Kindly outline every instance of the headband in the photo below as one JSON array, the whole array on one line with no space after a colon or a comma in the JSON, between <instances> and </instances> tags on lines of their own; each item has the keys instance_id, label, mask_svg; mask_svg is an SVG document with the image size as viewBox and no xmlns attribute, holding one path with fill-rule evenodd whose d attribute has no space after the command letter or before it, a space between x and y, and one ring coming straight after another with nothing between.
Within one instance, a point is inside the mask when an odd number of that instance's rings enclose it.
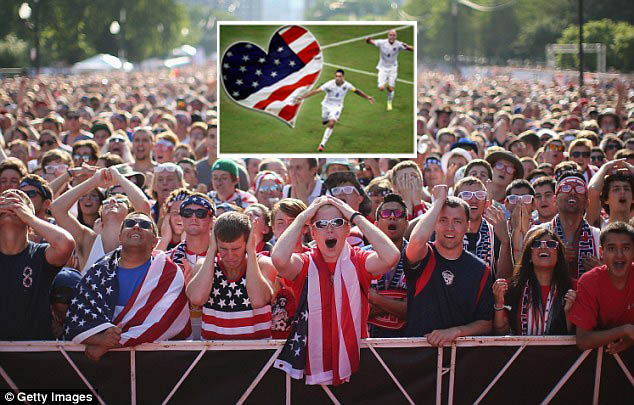
<instances>
[{"instance_id":1,"label":"headband","mask_svg":"<svg viewBox=\"0 0 634 405\"><path fill-rule=\"evenodd\" d=\"M50 192L49 192L43 187L41 183L35 180L26 178L28 179L23 179L19 185L20 190L23 186L29 185L34 187L37 188L44 198L45 199L52 199Z\"/></svg>"},{"instance_id":2,"label":"headband","mask_svg":"<svg viewBox=\"0 0 634 405\"><path fill-rule=\"evenodd\" d=\"M180 212L182 216L183 209L190 205L194 204L202 206L208 210L215 214L215 210L212 204L206 199L200 196L196 195L189 195L183 202L180 207Z\"/></svg>"},{"instance_id":3,"label":"headband","mask_svg":"<svg viewBox=\"0 0 634 405\"><path fill-rule=\"evenodd\" d=\"M574 176L570 176L561 180L558 184L556 190L556 194L559 194L561 187L567 184L574 186L580 185L584 187L584 189L588 189L585 187L587 187L585 181L578 177Z\"/></svg>"},{"instance_id":4,"label":"headband","mask_svg":"<svg viewBox=\"0 0 634 405\"><path fill-rule=\"evenodd\" d=\"M270 179L275 181L278 185L282 185L282 182L277 173L270 171L264 171L257 176L255 182L255 189L256 193L259 190L260 184L263 180Z\"/></svg>"},{"instance_id":5,"label":"headband","mask_svg":"<svg viewBox=\"0 0 634 405\"><path fill-rule=\"evenodd\" d=\"M173 148L176 146L173 143L168 140L164 138L162 138L156 142L156 145L161 145Z\"/></svg>"},{"instance_id":6,"label":"headband","mask_svg":"<svg viewBox=\"0 0 634 405\"><path fill-rule=\"evenodd\" d=\"M169 201L168 202L167 206L170 207L171 207L174 202L185 200L190 194L183 192L181 192L175 196Z\"/></svg>"}]
</instances>

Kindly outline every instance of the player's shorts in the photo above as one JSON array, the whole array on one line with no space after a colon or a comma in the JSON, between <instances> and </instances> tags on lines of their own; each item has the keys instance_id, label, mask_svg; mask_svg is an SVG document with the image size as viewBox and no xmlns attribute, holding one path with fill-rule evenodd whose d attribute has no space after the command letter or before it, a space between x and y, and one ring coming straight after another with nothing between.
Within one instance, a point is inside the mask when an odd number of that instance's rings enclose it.
<instances>
[{"instance_id":1,"label":"player's shorts","mask_svg":"<svg viewBox=\"0 0 634 405\"><path fill-rule=\"evenodd\" d=\"M391 88L395 86L397 75L397 68L388 68L390 69L382 68L378 68L379 72L378 77L378 87L385 86L386 82Z\"/></svg>"},{"instance_id":2,"label":"player's shorts","mask_svg":"<svg viewBox=\"0 0 634 405\"><path fill-rule=\"evenodd\" d=\"M343 106L340 107L336 106L332 106L324 104L322 104L322 123L325 123L331 120L333 120L338 121L338 117L339 118L342 111Z\"/></svg>"}]
</instances>

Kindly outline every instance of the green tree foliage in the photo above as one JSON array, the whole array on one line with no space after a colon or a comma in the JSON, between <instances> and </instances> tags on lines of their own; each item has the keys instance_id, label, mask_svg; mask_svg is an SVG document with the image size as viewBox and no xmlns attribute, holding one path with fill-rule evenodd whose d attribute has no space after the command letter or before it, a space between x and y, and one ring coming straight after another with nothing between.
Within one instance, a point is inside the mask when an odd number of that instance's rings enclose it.
<instances>
[{"instance_id":1,"label":"green tree foliage","mask_svg":"<svg viewBox=\"0 0 634 405\"><path fill-rule=\"evenodd\" d=\"M13 34L8 34L7 36L0 40L0 66L7 67L20 67L25 66L28 62L27 56L28 52L28 47L26 41L20 40Z\"/></svg>"},{"instance_id":2,"label":"green tree foliage","mask_svg":"<svg viewBox=\"0 0 634 405\"><path fill-rule=\"evenodd\" d=\"M603 19L598 21L592 21L584 24L584 43L601 43L607 46L606 64L608 68L611 68L628 71L634 70L634 26L625 22L617 22L607 19ZM563 32L561 37L558 42L563 44L572 43L578 43L578 25L570 25ZM567 68L576 68L578 65L578 55L557 55L558 65ZM597 70L595 54L587 54L584 63L585 69Z\"/></svg>"},{"instance_id":3,"label":"green tree foliage","mask_svg":"<svg viewBox=\"0 0 634 405\"><path fill-rule=\"evenodd\" d=\"M183 28L189 27L189 17L186 8L175 0L38 0L28 0L33 13L27 22L18 18L18 10L23 0L10 0L8 5L0 15L0 35L14 33L17 37L28 41L31 47L34 42L35 32L39 31L41 63L47 65L57 63L70 64L98 53L108 53L117 55L120 47L125 51L126 58L134 63L149 57L165 55L170 49L185 43L196 43L200 38L199 32L192 30L183 36ZM113 21L119 21L121 26L120 34L114 37L108 29ZM121 21L120 9L125 9L125 22Z\"/></svg>"}]
</instances>

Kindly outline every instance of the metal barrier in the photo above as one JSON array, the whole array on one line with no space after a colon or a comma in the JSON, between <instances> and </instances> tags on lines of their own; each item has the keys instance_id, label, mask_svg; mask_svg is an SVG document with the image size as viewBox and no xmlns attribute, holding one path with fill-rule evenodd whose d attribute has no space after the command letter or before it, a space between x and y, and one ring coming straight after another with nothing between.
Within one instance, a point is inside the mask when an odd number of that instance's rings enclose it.
<instances>
[{"instance_id":1,"label":"metal barrier","mask_svg":"<svg viewBox=\"0 0 634 405\"><path fill-rule=\"evenodd\" d=\"M44 342L0 342L0 374L6 386L0 387L13 389L88 388L101 403L177 403L204 400L215 403L267 402L272 403L325 403L383 403L390 401L397 403L498 403L502 400L514 399L518 403L567 403L573 400L578 403L632 403L634 399L634 379L626 364L634 364L634 348L619 355L604 355L602 348L579 352L572 337L462 337L450 346L439 348L431 347L424 338L380 339L362 340L361 366L350 382L339 386L309 386L289 378L280 370L270 370L284 343L280 340L254 341L185 341L145 344L132 348L116 349L109 353L98 363L89 362L83 355L84 345L52 341ZM605 384L601 390L602 376Z\"/></svg>"}]
</instances>

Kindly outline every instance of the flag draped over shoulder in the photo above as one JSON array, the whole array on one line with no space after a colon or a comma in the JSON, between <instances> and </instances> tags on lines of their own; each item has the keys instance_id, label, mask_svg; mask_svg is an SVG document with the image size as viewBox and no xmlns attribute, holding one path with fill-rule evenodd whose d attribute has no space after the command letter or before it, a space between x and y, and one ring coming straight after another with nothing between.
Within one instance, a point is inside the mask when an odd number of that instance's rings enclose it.
<instances>
[{"instance_id":1,"label":"flag draped over shoulder","mask_svg":"<svg viewBox=\"0 0 634 405\"><path fill-rule=\"evenodd\" d=\"M360 341L362 330L362 293L357 271L351 259L351 247L347 242L336 264L335 271L331 282L327 266L317 248L311 253L306 280L299 301L297 313L288 339L278 359L275 363L275 367L282 369L294 378L301 379L305 372L307 384L340 384L349 380L350 375L359 369ZM331 302L329 317L322 314L323 302ZM324 319L330 318L330 324L325 324Z\"/></svg>"},{"instance_id":2,"label":"flag draped over shoulder","mask_svg":"<svg viewBox=\"0 0 634 405\"><path fill-rule=\"evenodd\" d=\"M66 315L64 334L65 338L80 344L86 339L115 325L121 325L122 333L120 343L124 346L131 346L144 343L172 339L186 339L191 333L188 303L184 288L184 277L181 270L162 252L155 256L142 283L134 292L132 296L121 312L114 319L114 313L119 291L117 272L121 254L121 247L97 261L86 273L78 285Z\"/></svg>"},{"instance_id":3,"label":"flag draped over shoulder","mask_svg":"<svg viewBox=\"0 0 634 405\"><path fill-rule=\"evenodd\" d=\"M275 32L269 43L268 54L256 44L248 42L239 42L229 47L223 54L221 64L222 83L228 95L236 102L248 108L264 111L281 119L293 127L301 104L294 99L307 92L318 78L323 66L323 60L320 47L315 38L308 30L300 26L283 26Z\"/></svg>"}]
</instances>

